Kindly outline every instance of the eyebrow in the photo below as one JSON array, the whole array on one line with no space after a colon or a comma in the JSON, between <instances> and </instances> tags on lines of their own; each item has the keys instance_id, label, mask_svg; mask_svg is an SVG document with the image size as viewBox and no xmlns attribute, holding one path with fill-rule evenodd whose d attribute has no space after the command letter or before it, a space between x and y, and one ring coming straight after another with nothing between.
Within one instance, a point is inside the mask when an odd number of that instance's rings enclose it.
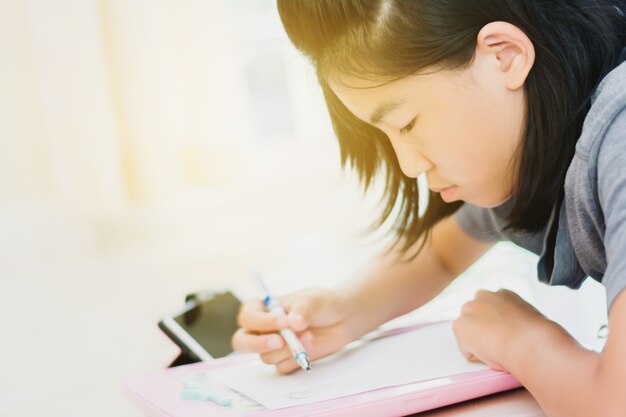
<instances>
[{"instance_id":1,"label":"eyebrow","mask_svg":"<svg viewBox=\"0 0 626 417\"><path fill-rule=\"evenodd\" d=\"M375 124L379 123L383 117L391 111L399 107L404 102L401 100L397 100L391 101L386 102L381 105L374 111L370 117L370 123Z\"/></svg>"}]
</instances>

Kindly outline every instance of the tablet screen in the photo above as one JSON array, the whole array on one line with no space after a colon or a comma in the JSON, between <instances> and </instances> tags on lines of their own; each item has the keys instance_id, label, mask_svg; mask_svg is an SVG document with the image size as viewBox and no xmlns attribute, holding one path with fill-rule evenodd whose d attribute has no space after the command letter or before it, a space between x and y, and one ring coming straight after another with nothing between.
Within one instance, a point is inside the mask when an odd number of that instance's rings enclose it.
<instances>
[{"instance_id":1,"label":"tablet screen","mask_svg":"<svg viewBox=\"0 0 626 417\"><path fill-rule=\"evenodd\" d=\"M193 307L179 315L173 317L174 321L187 333L205 349L213 358L217 358L225 356L232 352L231 339L238 327L237 322L237 316L241 302L230 292L226 292L217 295L207 300L202 300L191 304Z\"/></svg>"}]
</instances>

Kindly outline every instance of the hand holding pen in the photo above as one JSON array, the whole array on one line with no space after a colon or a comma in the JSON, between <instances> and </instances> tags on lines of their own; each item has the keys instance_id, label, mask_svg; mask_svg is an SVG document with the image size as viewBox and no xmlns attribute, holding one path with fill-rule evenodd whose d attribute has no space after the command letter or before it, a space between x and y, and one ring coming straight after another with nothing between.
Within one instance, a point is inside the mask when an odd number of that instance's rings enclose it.
<instances>
[{"instance_id":1,"label":"hand holding pen","mask_svg":"<svg viewBox=\"0 0 626 417\"><path fill-rule=\"evenodd\" d=\"M244 302L238 317L239 327L232 340L235 351L259 353L262 361L267 364L275 365L278 372L285 375L302 367L297 363L290 348L280 334L280 330L289 327L296 333L307 354L310 361L335 353L354 338L358 336L353 326L363 327L363 323L358 323L359 317L353 317L349 321L347 311L354 311L350 305L351 301L336 291L325 289L305 289L281 296L280 301L288 316L278 315L268 312L262 299L252 299Z\"/></svg>"},{"instance_id":2,"label":"hand holding pen","mask_svg":"<svg viewBox=\"0 0 626 417\"><path fill-rule=\"evenodd\" d=\"M311 369L309 356L296 335L292 329L288 327L280 329L279 332L289 347L297 364L309 373ZM271 294L260 274L257 274L258 281L265 294L263 302L268 312L269 312L278 316L287 317L286 313L282 306L278 302Z\"/></svg>"}]
</instances>

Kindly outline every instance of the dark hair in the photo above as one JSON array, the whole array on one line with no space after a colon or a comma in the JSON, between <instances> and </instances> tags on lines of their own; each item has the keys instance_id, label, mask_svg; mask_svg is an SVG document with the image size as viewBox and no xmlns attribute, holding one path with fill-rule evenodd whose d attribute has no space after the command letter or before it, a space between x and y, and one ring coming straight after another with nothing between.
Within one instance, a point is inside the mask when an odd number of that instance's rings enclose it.
<instances>
[{"instance_id":1,"label":"dark hair","mask_svg":"<svg viewBox=\"0 0 626 417\"><path fill-rule=\"evenodd\" d=\"M397 207L400 213L393 225L404 252L428 232L437 222L455 212L464 202L444 203L438 193L430 193L428 207L422 217L418 216L418 193L417 180L404 176L388 138L379 130L352 115L330 89L326 80L332 75L350 75L376 81L389 81L413 74L425 68L460 69L472 64L478 31L489 22L506 21L522 29L534 44L536 58L524 86L527 106L522 140L515 159L516 181L507 228L532 233L539 231L545 226L553 205L557 203L582 125L590 106L591 95L598 82L613 68L626 39L626 9L624 0L278 0L279 13L286 31L294 45L310 59L315 66L340 146L342 166L348 164L356 169L366 190L380 169L384 168L386 205L376 226L382 225Z\"/></svg>"}]
</instances>

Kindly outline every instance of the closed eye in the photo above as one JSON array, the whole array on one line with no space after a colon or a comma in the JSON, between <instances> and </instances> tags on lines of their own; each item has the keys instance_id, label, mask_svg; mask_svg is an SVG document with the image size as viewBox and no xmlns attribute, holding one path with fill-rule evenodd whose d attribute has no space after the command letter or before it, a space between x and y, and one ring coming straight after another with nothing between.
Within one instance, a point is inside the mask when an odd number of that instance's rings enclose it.
<instances>
[{"instance_id":1,"label":"closed eye","mask_svg":"<svg viewBox=\"0 0 626 417\"><path fill-rule=\"evenodd\" d=\"M400 134L403 135L410 133L411 129L414 127L417 117L417 116L411 120L407 125L400 129Z\"/></svg>"}]
</instances>

